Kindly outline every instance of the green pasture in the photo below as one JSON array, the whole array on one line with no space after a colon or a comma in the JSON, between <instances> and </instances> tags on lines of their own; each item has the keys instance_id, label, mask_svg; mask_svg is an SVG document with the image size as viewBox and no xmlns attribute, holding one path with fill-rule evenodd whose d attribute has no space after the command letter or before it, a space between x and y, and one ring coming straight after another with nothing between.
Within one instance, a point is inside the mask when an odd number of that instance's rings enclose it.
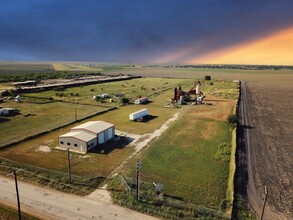
<instances>
[{"instance_id":1,"label":"green pasture","mask_svg":"<svg viewBox=\"0 0 293 220\"><path fill-rule=\"evenodd\" d=\"M114 98L114 103L109 103L109 99L105 99L104 101L100 102L93 100L93 96L99 95L107 93L113 97L116 94L124 94L125 98L127 98L132 101L139 97L156 95L167 89L171 89L175 88L179 84L185 84L190 85L193 83L191 80L177 79L150 78L149 78L141 78L137 79L113 82L97 84L92 85L68 88L64 91L48 91L33 93L25 94L28 96L32 96L44 98L53 98L54 100L58 100L71 102L75 102L81 104L99 104L119 106L119 100ZM171 93L169 98L173 96Z\"/></svg>"},{"instance_id":2,"label":"green pasture","mask_svg":"<svg viewBox=\"0 0 293 220\"><path fill-rule=\"evenodd\" d=\"M28 102L25 98L23 102L17 103L12 100L6 101L0 105L4 108L6 107L15 108L19 110L20 114L14 116L6 117L0 117L0 125L1 131L0 146L23 139L28 136L51 130L55 128L75 121L75 113L76 111L77 120L93 114L100 111L104 110L105 108L97 106L92 106L76 104L72 104L60 102L55 102L39 104L33 103Z\"/></svg>"},{"instance_id":3,"label":"green pasture","mask_svg":"<svg viewBox=\"0 0 293 220\"><path fill-rule=\"evenodd\" d=\"M118 72L123 74L127 74L140 75L146 77L155 77L162 78L160 77L180 78L193 79L202 78L206 75L210 75L214 79L218 79L231 80L236 79L245 81L262 82L276 82L276 80L279 82L286 82L288 78L292 79L293 75L293 70L250 70L232 69L202 68L177 68L173 67L171 68L157 67L153 67L147 66L145 67L134 67L108 68L110 69L105 68L102 72L108 74L113 74Z\"/></svg>"},{"instance_id":4,"label":"green pasture","mask_svg":"<svg viewBox=\"0 0 293 220\"><path fill-rule=\"evenodd\" d=\"M140 156L142 163L141 177L143 181L160 183L164 185L164 193L173 196L180 197L191 203L217 209L222 201L226 198L226 192L229 173L229 163L215 158L219 147L223 143L230 145L231 139L231 131L229 125L225 122L220 122L213 120L198 117L187 113L178 121L173 124L161 137L154 141L145 153ZM124 174L134 178L135 160L128 167Z\"/></svg>"}]
</instances>

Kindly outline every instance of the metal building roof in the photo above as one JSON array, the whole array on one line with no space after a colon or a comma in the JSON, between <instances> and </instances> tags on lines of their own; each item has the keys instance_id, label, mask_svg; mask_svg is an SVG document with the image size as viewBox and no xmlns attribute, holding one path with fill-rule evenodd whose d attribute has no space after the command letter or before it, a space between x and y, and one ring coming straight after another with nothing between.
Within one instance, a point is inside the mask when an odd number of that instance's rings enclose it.
<instances>
[{"instance_id":1,"label":"metal building roof","mask_svg":"<svg viewBox=\"0 0 293 220\"><path fill-rule=\"evenodd\" d=\"M96 136L96 135L91 134L84 132L74 131L70 131L72 132L69 132L58 137L67 137L74 138L87 142L97 137Z\"/></svg>"},{"instance_id":2,"label":"metal building roof","mask_svg":"<svg viewBox=\"0 0 293 220\"><path fill-rule=\"evenodd\" d=\"M102 121L91 121L77 126L71 129L71 131L80 130L86 130L97 134L105 130L114 126L115 125Z\"/></svg>"}]
</instances>

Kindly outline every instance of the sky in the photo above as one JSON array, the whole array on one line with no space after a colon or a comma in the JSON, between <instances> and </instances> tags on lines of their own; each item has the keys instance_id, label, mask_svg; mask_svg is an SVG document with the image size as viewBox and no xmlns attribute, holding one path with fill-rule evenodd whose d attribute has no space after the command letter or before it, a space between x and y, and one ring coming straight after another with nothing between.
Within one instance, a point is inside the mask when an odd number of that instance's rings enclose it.
<instances>
[{"instance_id":1,"label":"sky","mask_svg":"<svg viewBox=\"0 0 293 220\"><path fill-rule=\"evenodd\" d=\"M293 65L293 0L287 0L163 0L0 0L0 60L49 61L91 61L106 62L164 64L256 64Z\"/></svg>"}]
</instances>

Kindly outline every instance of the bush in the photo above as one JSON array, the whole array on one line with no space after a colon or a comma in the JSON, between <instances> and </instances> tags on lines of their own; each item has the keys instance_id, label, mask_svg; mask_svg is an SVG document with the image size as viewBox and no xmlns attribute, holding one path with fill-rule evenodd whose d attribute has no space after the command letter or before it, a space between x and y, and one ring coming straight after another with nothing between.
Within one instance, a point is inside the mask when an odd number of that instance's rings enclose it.
<instances>
[{"instance_id":1,"label":"bush","mask_svg":"<svg viewBox=\"0 0 293 220\"><path fill-rule=\"evenodd\" d=\"M205 75L204 78L204 80L211 80L211 76L207 75Z\"/></svg>"},{"instance_id":2,"label":"bush","mask_svg":"<svg viewBox=\"0 0 293 220\"><path fill-rule=\"evenodd\" d=\"M237 115L235 114L231 114L233 115L229 115L227 119L228 123L234 126L236 126L238 121Z\"/></svg>"},{"instance_id":3,"label":"bush","mask_svg":"<svg viewBox=\"0 0 293 220\"><path fill-rule=\"evenodd\" d=\"M53 91L64 91L66 89L62 86L61 86L54 88Z\"/></svg>"},{"instance_id":4,"label":"bush","mask_svg":"<svg viewBox=\"0 0 293 220\"><path fill-rule=\"evenodd\" d=\"M128 104L129 103L129 99L123 97L123 98L120 99L120 103L123 104Z\"/></svg>"}]
</instances>

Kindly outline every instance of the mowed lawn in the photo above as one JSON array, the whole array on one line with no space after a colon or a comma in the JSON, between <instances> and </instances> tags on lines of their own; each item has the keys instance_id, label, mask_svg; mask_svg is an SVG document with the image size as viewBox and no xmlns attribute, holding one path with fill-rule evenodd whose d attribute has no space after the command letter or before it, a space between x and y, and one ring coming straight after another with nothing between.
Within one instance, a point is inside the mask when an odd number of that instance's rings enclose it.
<instances>
[{"instance_id":1,"label":"mowed lawn","mask_svg":"<svg viewBox=\"0 0 293 220\"><path fill-rule=\"evenodd\" d=\"M218 208L222 200L226 199L226 192L229 173L229 163L215 159L215 156L219 146L223 143L231 144L231 127L226 123L226 118L231 112L235 104L235 100L226 100L213 97L207 97L214 100L213 105L192 106L189 110L184 112L180 119L173 124L165 133L152 143L148 149L141 155L134 160L125 170L123 174L130 177L134 177L135 168L135 164L138 159L142 159L142 164L141 177L142 181L160 183L164 185L164 193L173 196L180 197L189 202L211 208Z\"/></svg>"},{"instance_id":2,"label":"mowed lawn","mask_svg":"<svg viewBox=\"0 0 293 220\"><path fill-rule=\"evenodd\" d=\"M1 121L0 126L1 130L0 139L0 146L16 141L20 140L24 138L41 132L48 131L65 124L75 121L75 110L76 112L77 119L83 118L96 112L104 110L105 108L97 106L93 106L74 104L65 103L61 102L57 102L42 104L29 103L24 100L24 102L18 103L11 100L1 104L3 108L7 107L19 109L20 112L21 113L15 116L5 117L0 118Z\"/></svg>"}]
</instances>

